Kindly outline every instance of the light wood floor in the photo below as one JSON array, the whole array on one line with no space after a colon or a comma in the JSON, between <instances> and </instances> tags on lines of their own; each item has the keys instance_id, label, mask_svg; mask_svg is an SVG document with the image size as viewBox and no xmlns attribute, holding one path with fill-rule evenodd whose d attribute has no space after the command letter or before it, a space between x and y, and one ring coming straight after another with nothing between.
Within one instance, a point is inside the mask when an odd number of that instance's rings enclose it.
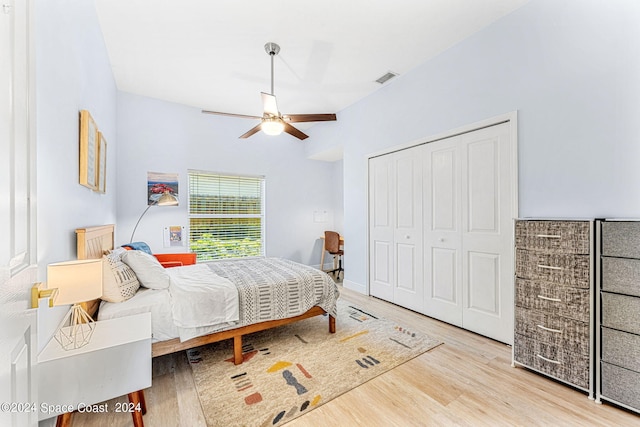
<instances>
[{"instance_id":1,"label":"light wood floor","mask_svg":"<svg viewBox=\"0 0 640 427\"><path fill-rule=\"evenodd\" d=\"M451 426L640 426L640 416L606 403L601 405L589 400L586 394L524 369L511 367L511 347L382 301L341 288L343 297L387 318L408 324L445 343L294 420L286 425L291 427L342 426ZM189 427L206 426L194 386L191 369L183 352L153 359L153 386L145 391L148 411L143 420L148 427L182 426ZM73 426L132 426L131 417L126 414L73 414ZM126 397L110 401L112 408L115 401L126 401Z\"/></svg>"}]
</instances>

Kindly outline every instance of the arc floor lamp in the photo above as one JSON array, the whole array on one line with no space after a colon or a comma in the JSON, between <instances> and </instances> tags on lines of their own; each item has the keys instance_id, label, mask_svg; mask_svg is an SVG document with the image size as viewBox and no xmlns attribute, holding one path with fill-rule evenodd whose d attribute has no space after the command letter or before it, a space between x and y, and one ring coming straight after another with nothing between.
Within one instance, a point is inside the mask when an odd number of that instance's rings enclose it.
<instances>
[{"instance_id":1,"label":"arc floor lamp","mask_svg":"<svg viewBox=\"0 0 640 427\"><path fill-rule=\"evenodd\" d=\"M130 238L130 243L132 243L137 228L141 220L147 212L152 206L178 206L178 201L177 197L170 192L166 190L162 196L161 196L155 201L148 205L141 215L136 223Z\"/></svg>"}]
</instances>

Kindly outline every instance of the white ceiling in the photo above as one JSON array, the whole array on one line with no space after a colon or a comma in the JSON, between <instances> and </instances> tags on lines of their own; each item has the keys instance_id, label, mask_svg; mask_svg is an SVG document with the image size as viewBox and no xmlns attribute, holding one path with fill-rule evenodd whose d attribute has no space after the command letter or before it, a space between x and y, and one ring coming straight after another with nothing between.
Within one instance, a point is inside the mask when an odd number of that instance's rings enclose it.
<instances>
[{"instance_id":1,"label":"white ceiling","mask_svg":"<svg viewBox=\"0 0 640 427\"><path fill-rule=\"evenodd\" d=\"M282 48L275 61L275 92L281 113L323 113L338 112L382 87L375 80L389 71L403 74L525 4L530 0L341 0L307 1L299 0L96 0L97 10L118 90L210 110L262 116L261 92L270 92L270 58L264 50L265 42L277 42Z\"/></svg>"}]
</instances>

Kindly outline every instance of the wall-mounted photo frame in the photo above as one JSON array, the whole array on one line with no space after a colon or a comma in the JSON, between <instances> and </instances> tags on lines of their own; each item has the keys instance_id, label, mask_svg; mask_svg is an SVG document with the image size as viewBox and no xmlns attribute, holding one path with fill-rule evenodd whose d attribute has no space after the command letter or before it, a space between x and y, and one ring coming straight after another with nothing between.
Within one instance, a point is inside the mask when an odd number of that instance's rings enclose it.
<instances>
[{"instance_id":1,"label":"wall-mounted photo frame","mask_svg":"<svg viewBox=\"0 0 640 427\"><path fill-rule=\"evenodd\" d=\"M87 109L80 111L80 154L79 159L80 163L79 174L79 182L80 184L93 190L97 190L97 180L98 176L97 172L98 162L98 127Z\"/></svg>"},{"instance_id":2,"label":"wall-mounted photo frame","mask_svg":"<svg viewBox=\"0 0 640 427\"><path fill-rule=\"evenodd\" d=\"M147 203L149 206L158 204L159 205L165 205L169 204L176 207L179 203L179 190L178 173L147 172L148 179L147 184Z\"/></svg>"},{"instance_id":3,"label":"wall-mounted photo frame","mask_svg":"<svg viewBox=\"0 0 640 427\"><path fill-rule=\"evenodd\" d=\"M106 180L107 158L107 142L102 132L98 132L98 163L97 172L98 176L97 181L97 191L101 193L106 193Z\"/></svg>"}]
</instances>

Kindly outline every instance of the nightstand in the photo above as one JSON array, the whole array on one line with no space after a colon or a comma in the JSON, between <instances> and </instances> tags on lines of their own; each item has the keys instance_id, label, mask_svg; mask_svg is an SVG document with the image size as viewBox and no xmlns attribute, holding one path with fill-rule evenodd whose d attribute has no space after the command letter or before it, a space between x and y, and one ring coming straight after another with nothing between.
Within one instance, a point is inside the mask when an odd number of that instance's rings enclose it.
<instances>
[{"instance_id":1,"label":"nightstand","mask_svg":"<svg viewBox=\"0 0 640 427\"><path fill-rule=\"evenodd\" d=\"M67 414L75 410L91 412L131 412L135 426L142 426L142 413L146 412L144 398L142 390L151 386L152 380L151 333L151 313L145 313L120 318L96 322L94 332L90 342L82 348L65 351L53 337L38 356L38 374L39 420L65 414L58 419L58 425L68 424L71 417ZM116 408L97 404L127 394L131 403Z\"/></svg>"}]
</instances>

